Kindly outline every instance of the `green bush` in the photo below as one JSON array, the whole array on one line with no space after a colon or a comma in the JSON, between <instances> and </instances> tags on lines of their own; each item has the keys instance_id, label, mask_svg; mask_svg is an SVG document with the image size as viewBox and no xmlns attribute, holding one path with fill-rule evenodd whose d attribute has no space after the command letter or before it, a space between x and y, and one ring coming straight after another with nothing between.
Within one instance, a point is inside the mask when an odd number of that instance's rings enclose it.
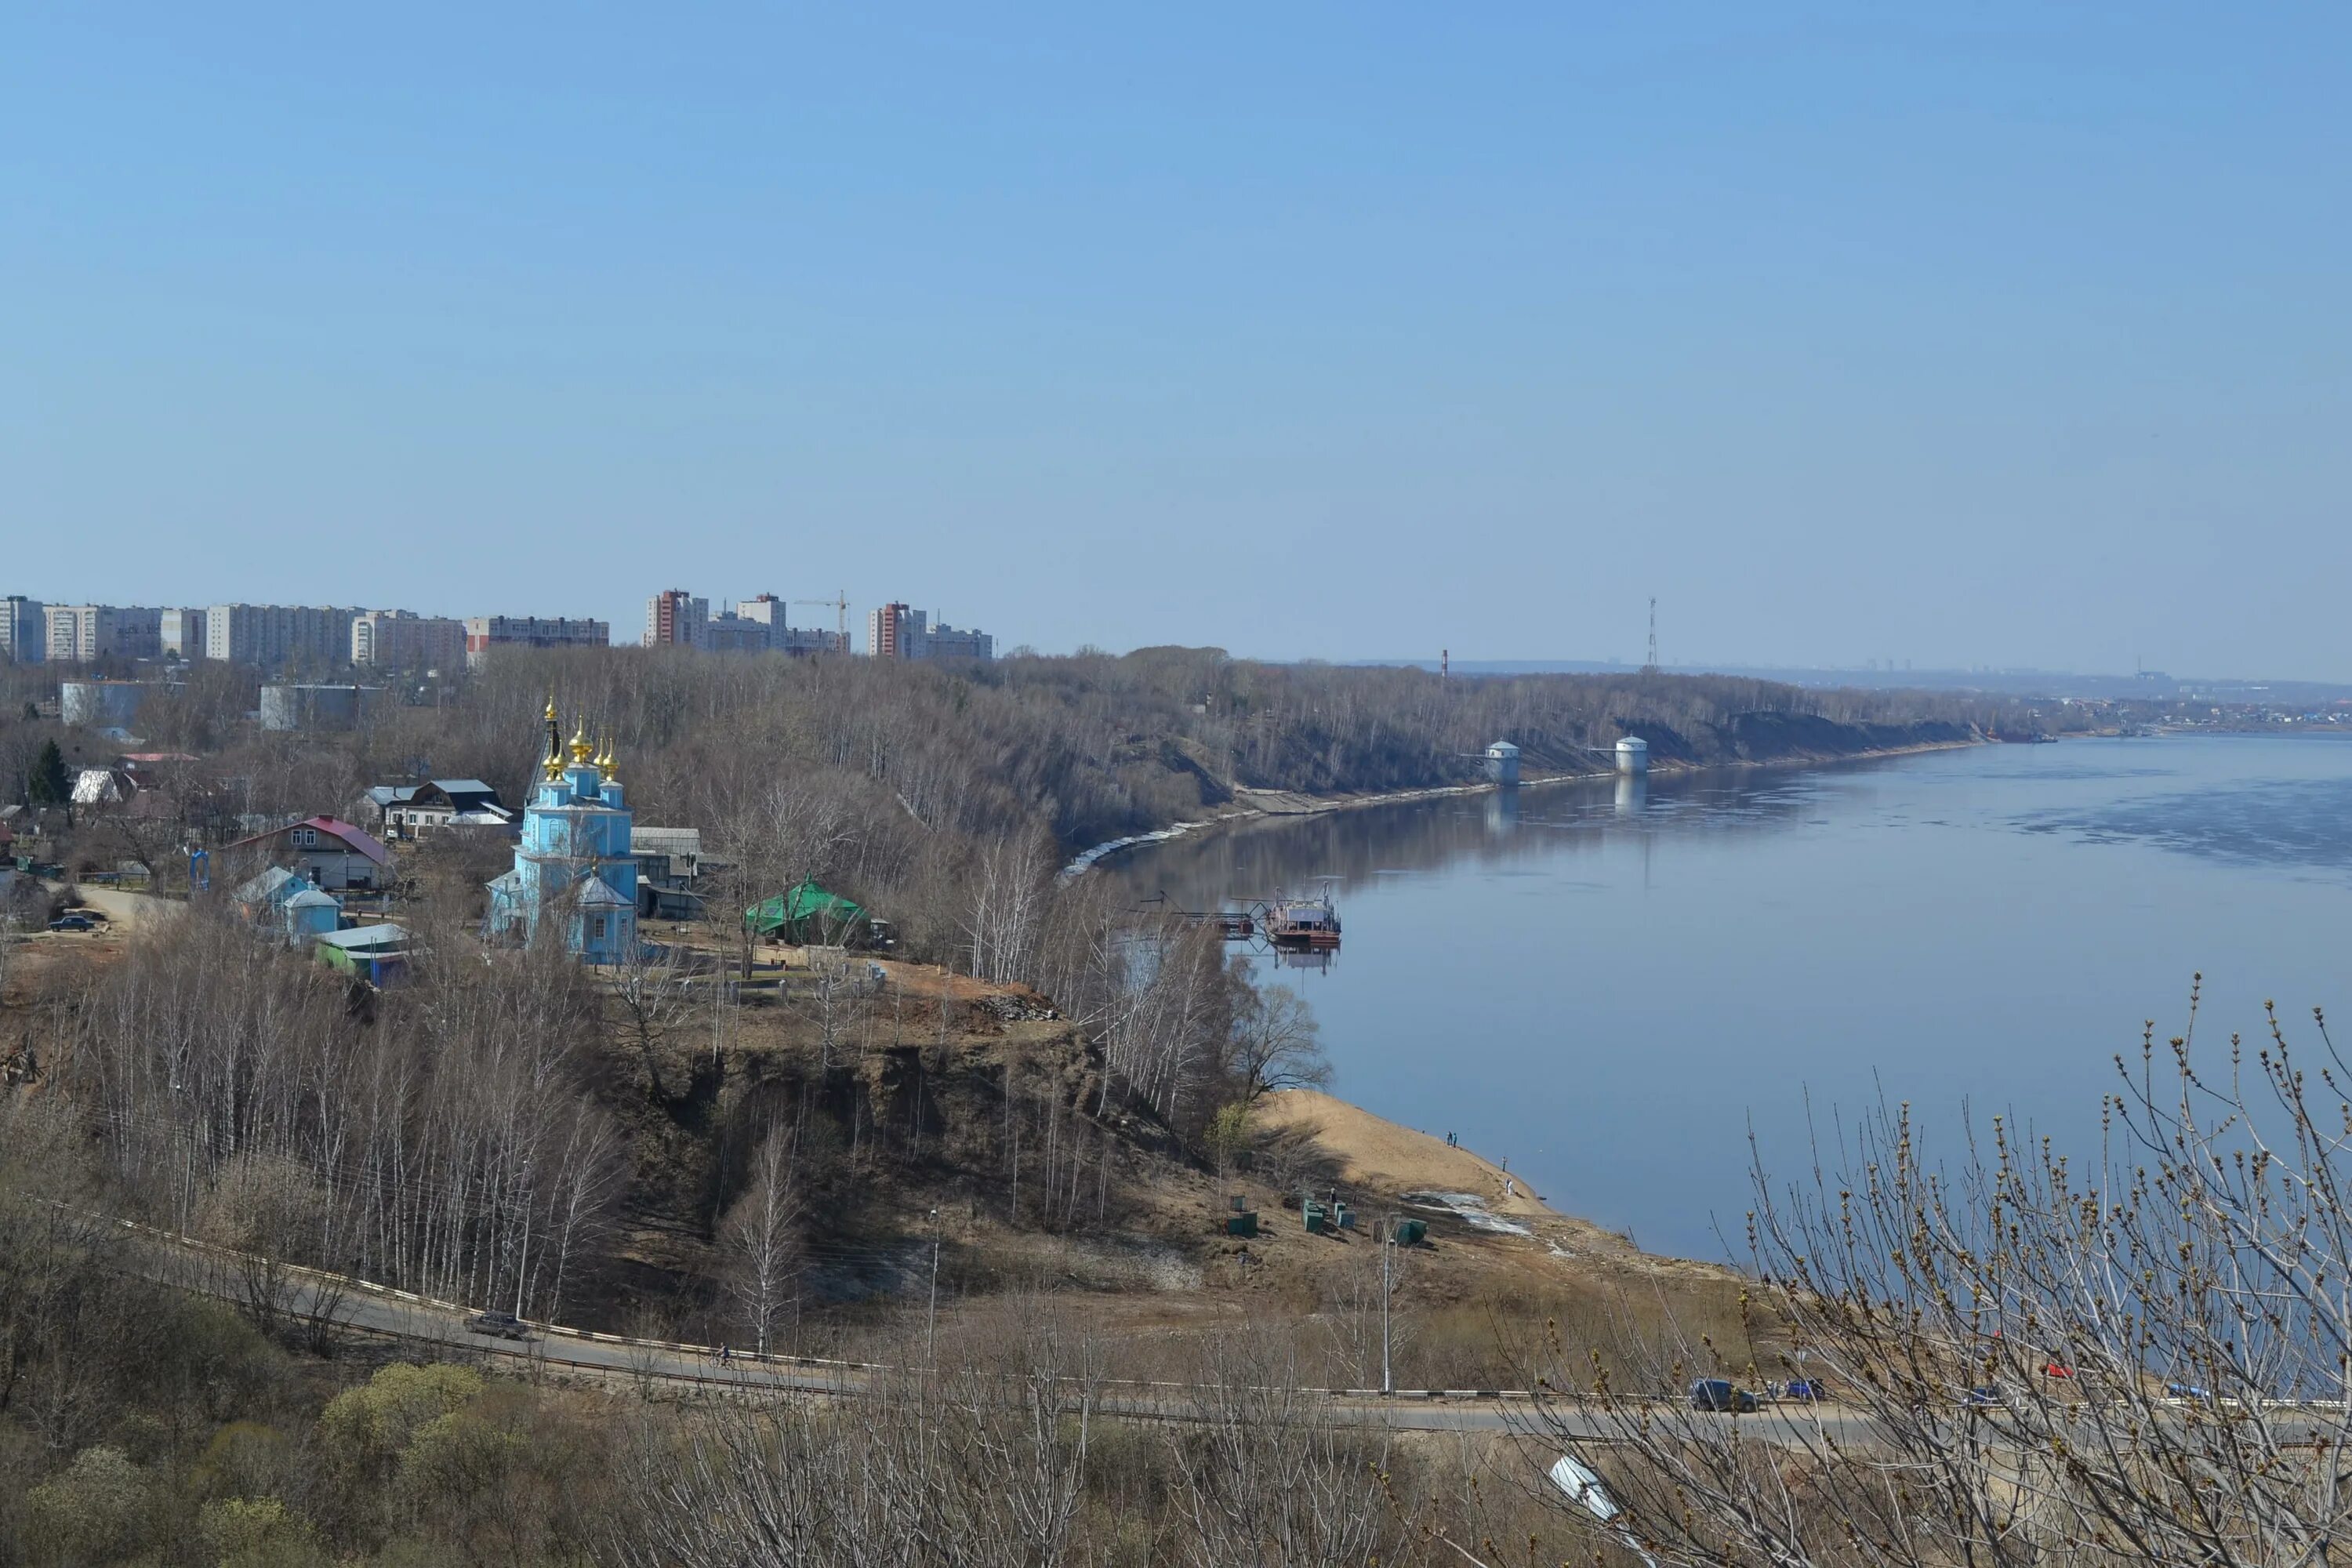
<instances>
[{"instance_id":1,"label":"green bush","mask_svg":"<svg viewBox=\"0 0 2352 1568\"><path fill-rule=\"evenodd\" d=\"M310 1525L278 1498L221 1500L206 1504L199 1515L199 1533L219 1568L307 1568L330 1562Z\"/></svg>"},{"instance_id":2,"label":"green bush","mask_svg":"<svg viewBox=\"0 0 2352 1568\"><path fill-rule=\"evenodd\" d=\"M118 1448L102 1446L83 1449L63 1473L32 1489L26 1500L31 1534L56 1562L77 1564L117 1562L128 1556L141 1538L153 1495L152 1479Z\"/></svg>"}]
</instances>

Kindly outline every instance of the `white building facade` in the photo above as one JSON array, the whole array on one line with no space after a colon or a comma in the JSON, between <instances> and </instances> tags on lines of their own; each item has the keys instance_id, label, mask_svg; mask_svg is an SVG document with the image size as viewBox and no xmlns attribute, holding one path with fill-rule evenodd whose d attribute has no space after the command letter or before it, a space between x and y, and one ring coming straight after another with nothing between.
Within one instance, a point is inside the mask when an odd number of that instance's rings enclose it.
<instances>
[{"instance_id":1,"label":"white building facade","mask_svg":"<svg viewBox=\"0 0 2352 1568\"><path fill-rule=\"evenodd\" d=\"M47 641L46 606L40 602L17 594L0 599L0 656L17 663L40 663L46 660Z\"/></svg>"},{"instance_id":2,"label":"white building facade","mask_svg":"<svg viewBox=\"0 0 2352 1568\"><path fill-rule=\"evenodd\" d=\"M352 626L362 611L331 606L217 605L205 611L206 658L272 670L290 665L341 668L351 662Z\"/></svg>"}]
</instances>

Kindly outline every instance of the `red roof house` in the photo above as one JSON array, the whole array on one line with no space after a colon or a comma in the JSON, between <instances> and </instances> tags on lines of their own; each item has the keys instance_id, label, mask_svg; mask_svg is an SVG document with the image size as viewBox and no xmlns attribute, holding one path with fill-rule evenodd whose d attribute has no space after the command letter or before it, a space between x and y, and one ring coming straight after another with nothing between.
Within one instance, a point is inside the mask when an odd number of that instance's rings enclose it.
<instances>
[{"instance_id":1,"label":"red roof house","mask_svg":"<svg viewBox=\"0 0 2352 1568\"><path fill-rule=\"evenodd\" d=\"M240 851L257 851L275 862L297 865L317 888L329 892L352 888L372 889L383 886L387 879L391 857L384 846L361 827L320 815L248 837L228 847L224 853L233 857Z\"/></svg>"}]
</instances>

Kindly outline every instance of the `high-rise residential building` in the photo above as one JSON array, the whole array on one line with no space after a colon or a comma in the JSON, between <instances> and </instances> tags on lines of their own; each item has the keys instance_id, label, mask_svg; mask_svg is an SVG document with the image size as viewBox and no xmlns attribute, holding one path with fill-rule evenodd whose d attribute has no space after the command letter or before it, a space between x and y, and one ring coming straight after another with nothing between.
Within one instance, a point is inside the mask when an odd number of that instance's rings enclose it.
<instances>
[{"instance_id":1,"label":"high-rise residential building","mask_svg":"<svg viewBox=\"0 0 2352 1568\"><path fill-rule=\"evenodd\" d=\"M919 633L924 618L923 612L913 611L906 604L892 602L868 612L866 652L876 658L908 658L908 647Z\"/></svg>"},{"instance_id":2,"label":"high-rise residential building","mask_svg":"<svg viewBox=\"0 0 2352 1568\"><path fill-rule=\"evenodd\" d=\"M192 608L166 608L160 613L160 657L190 662L206 658L205 610Z\"/></svg>"},{"instance_id":3,"label":"high-rise residential building","mask_svg":"<svg viewBox=\"0 0 2352 1568\"><path fill-rule=\"evenodd\" d=\"M149 607L83 605L43 606L47 658L58 662L87 662L109 656L132 659L160 658L162 610Z\"/></svg>"},{"instance_id":4,"label":"high-rise residential building","mask_svg":"<svg viewBox=\"0 0 2352 1568\"><path fill-rule=\"evenodd\" d=\"M342 668L350 663L352 625L362 611L343 607L237 605L215 605L205 612L206 658L268 669L301 666L320 668Z\"/></svg>"},{"instance_id":5,"label":"high-rise residential building","mask_svg":"<svg viewBox=\"0 0 2352 1568\"><path fill-rule=\"evenodd\" d=\"M938 659L964 658L986 661L993 657L993 638L988 634L973 629L954 629L943 620L927 628L921 651L914 656Z\"/></svg>"},{"instance_id":6,"label":"high-rise residential building","mask_svg":"<svg viewBox=\"0 0 2352 1568\"><path fill-rule=\"evenodd\" d=\"M758 624L767 629L768 638L765 647L778 649L783 646L783 636L788 630L786 603L773 594L762 593L734 606L734 613L742 620Z\"/></svg>"},{"instance_id":7,"label":"high-rise residential building","mask_svg":"<svg viewBox=\"0 0 2352 1568\"><path fill-rule=\"evenodd\" d=\"M610 624L593 619L498 616L473 616L465 621L467 662L477 668L486 660L491 648L509 646L540 647L609 647Z\"/></svg>"},{"instance_id":8,"label":"high-rise residential building","mask_svg":"<svg viewBox=\"0 0 2352 1568\"><path fill-rule=\"evenodd\" d=\"M82 662L99 658L101 647L112 643L114 611L110 605L45 605L45 642L47 659L52 662Z\"/></svg>"},{"instance_id":9,"label":"high-rise residential building","mask_svg":"<svg viewBox=\"0 0 2352 1568\"><path fill-rule=\"evenodd\" d=\"M430 669L455 673L467 651L467 627L454 618L423 616L405 610L368 611L355 616L351 626L350 661L356 667L404 670Z\"/></svg>"},{"instance_id":10,"label":"high-rise residential building","mask_svg":"<svg viewBox=\"0 0 2352 1568\"><path fill-rule=\"evenodd\" d=\"M709 608L707 597L693 596L685 590L674 589L656 594L648 601L644 645L709 647Z\"/></svg>"},{"instance_id":11,"label":"high-rise residential building","mask_svg":"<svg viewBox=\"0 0 2352 1568\"><path fill-rule=\"evenodd\" d=\"M709 621L707 646L714 651L769 651L798 656L843 651L845 639L838 633L812 628L792 628L786 622L786 602L774 595L764 593L735 605Z\"/></svg>"},{"instance_id":12,"label":"high-rise residential building","mask_svg":"<svg viewBox=\"0 0 2352 1568\"><path fill-rule=\"evenodd\" d=\"M766 652L772 647L774 631L768 623L741 616L731 608L709 618L702 629L700 646L712 652L731 653Z\"/></svg>"},{"instance_id":13,"label":"high-rise residential building","mask_svg":"<svg viewBox=\"0 0 2352 1568\"><path fill-rule=\"evenodd\" d=\"M47 637L45 605L21 595L11 595L0 600L0 656L16 663L38 663L46 660Z\"/></svg>"},{"instance_id":14,"label":"high-rise residential building","mask_svg":"<svg viewBox=\"0 0 2352 1568\"><path fill-rule=\"evenodd\" d=\"M952 628L942 620L934 626L927 613L894 602L869 613L867 650L873 657L917 659L940 658L971 658L984 660L992 658L992 637L976 630Z\"/></svg>"}]
</instances>

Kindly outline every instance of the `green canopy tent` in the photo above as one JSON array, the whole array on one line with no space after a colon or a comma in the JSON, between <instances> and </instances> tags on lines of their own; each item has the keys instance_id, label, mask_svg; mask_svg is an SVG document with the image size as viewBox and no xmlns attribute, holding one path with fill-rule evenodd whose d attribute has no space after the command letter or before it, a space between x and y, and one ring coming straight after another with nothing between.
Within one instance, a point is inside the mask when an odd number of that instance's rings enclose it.
<instances>
[{"instance_id":1,"label":"green canopy tent","mask_svg":"<svg viewBox=\"0 0 2352 1568\"><path fill-rule=\"evenodd\" d=\"M756 936L797 943L842 942L867 919L866 911L856 902L833 893L812 879L803 881L785 893L764 900L745 911L746 923Z\"/></svg>"}]
</instances>

